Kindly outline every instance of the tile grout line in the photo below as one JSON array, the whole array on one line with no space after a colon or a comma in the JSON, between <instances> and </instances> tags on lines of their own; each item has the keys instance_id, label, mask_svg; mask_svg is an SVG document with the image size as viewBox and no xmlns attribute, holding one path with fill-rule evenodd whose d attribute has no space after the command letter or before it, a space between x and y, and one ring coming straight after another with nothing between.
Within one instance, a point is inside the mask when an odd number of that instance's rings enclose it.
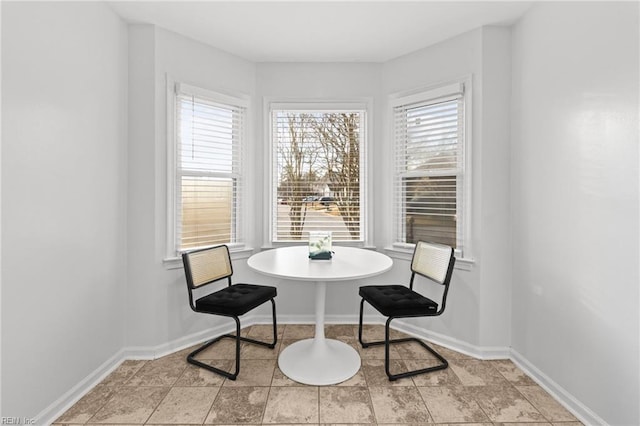
<instances>
[{"instance_id":1,"label":"tile grout line","mask_svg":"<svg viewBox=\"0 0 640 426\"><path fill-rule=\"evenodd\" d=\"M498 364L488 363L489 370L487 372L495 375L496 379L492 380L491 383L497 379L503 379L506 386L505 391L509 388L515 389L516 400L521 399L530 404L533 410L541 416L540 422L546 422L553 425L553 418L563 418L563 415L554 416L554 407L549 407L549 414L545 415L538 406L532 402L538 397L538 392L533 385L522 384L519 388L516 383L523 383L519 376L513 376L513 381L507 378L511 370L501 371L502 365ZM271 392L273 387L285 387L296 386L284 381L281 386L274 386L276 373L278 368L277 363L277 353L275 361L272 358L264 358L262 352L253 355L250 359L254 359L262 361L274 361L275 363L268 382L265 379L267 390L264 404L261 410L260 417L256 416L257 423L267 426L276 426L279 422L274 422L275 418L271 419L272 423L264 423L266 419L265 417L268 406L269 398L274 394ZM360 401L367 402L371 411L372 417L372 423L369 423L370 426L379 425L378 420L378 416L375 410L371 391L372 387L371 379L365 372L365 359L361 357L361 371L363 384L355 384L350 386L365 386L367 391L367 398ZM126 385L133 382L135 377L143 370L148 363L148 361L143 362L119 384L115 386L97 384L103 386L112 393L134 387L147 388L156 388L165 386L142 385L138 386ZM169 394L177 388L181 379L187 373L188 365L182 356L176 358L176 362L186 363L176 379L170 384L166 386L169 390L154 407L150 414L142 424L150 424L152 418L159 408L167 398ZM437 423L424 395L420 392L420 387L412 376L411 383L404 387L416 389L420 399L432 423ZM320 386L316 386L317 408L317 419L307 424L314 425L323 425L322 409L323 405L322 397L323 391ZM220 400L223 387L227 381L226 377L221 384L215 386L219 389L204 416L203 422L198 424L204 425L207 424L207 418ZM99 400L98 404L89 413L92 415L82 424L90 424L97 414L115 398L116 394L112 394L111 396L103 401ZM442 380L438 379L437 382L429 381L422 386L426 387L432 387L444 389L455 385L445 377ZM491 406L485 408L479 403L484 397L480 399L474 394L473 400L477 405L479 410L485 417L487 422L493 422L487 411ZM406 361L415 361L411 358L412 352L403 351L398 353L398 360L406 367ZM295 334L306 334L293 327L290 331L294 334L294 338L289 340L294 341L304 337L300 337ZM571 419L559 420L555 422L574 422L576 426L581 424L575 417ZM519 389L524 387L532 387L532 392L529 397ZM460 381L460 386L465 387L455 370L451 368L451 374ZM499 384L491 384L486 381L491 377L488 377L483 380L483 386L494 386L498 388ZM282 336L279 340L280 345L283 343L287 325L283 325ZM518 419L514 423L520 423L524 426L526 423L530 423L534 420L524 420ZM299 423L293 418L287 419L290 426ZM382 388L393 389L391 385L385 386L381 384L372 388ZM221 424L229 424L229 422L225 423L226 419L222 417L216 420ZM355 336L355 346L360 353L359 341ZM539 406L543 408L548 406L546 405L543 398ZM63 426L70 426L75 423L58 423ZM252 335L251 325L247 331L248 335ZM325 386L329 389L339 386L338 384L330 386ZM194 384L190 385L199 387L201 380ZM339 339L345 336L341 335L333 337ZM244 343L242 348L250 346ZM280 351L276 346L273 351ZM385 361L378 358L372 358L375 360ZM377 371L373 378L378 378ZM332 392L324 392L329 396ZM203 387L210 388L206 383ZM469 423L463 421L459 424ZM351 419L351 417L345 417L345 419ZM549 393L543 392L544 396ZM455 361L459 359L454 356ZM256 333L262 330L255 330ZM182 386L189 386L187 383ZM171 424L177 425L180 422ZM260 384L264 381L261 379Z\"/></svg>"},{"instance_id":2,"label":"tile grout line","mask_svg":"<svg viewBox=\"0 0 640 426\"><path fill-rule=\"evenodd\" d=\"M115 394L115 389L119 389L125 386L128 381L138 373L147 362L148 361L144 361L135 371L135 372L120 385L112 386L105 386L111 389L114 389ZM112 395L98 409L84 422L81 424L89 424L92 419L116 396ZM95 390L101 384L99 384L91 390ZM124 363L120 363L119 367Z\"/></svg>"},{"instance_id":3,"label":"tile grout line","mask_svg":"<svg viewBox=\"0 0 640 426\"><path fill-rule=\"evenodd\" d=\"M542 416L545 421L551 424L555 421L551 419L546 416L528 397L524 394L518 388L515 384L512 384L514 388L522 397L526 401Z\"/></svg>"},{"instance_id":4,"label":"tile grout line","mask_svg":"<svg viewBox=\"0 0 640 426\"><path fill-rule=\"evenodd\" d=\"M171 390L173 387L173 385L172 385L168 387L169 389L162 399L160 400L143 423L140 424L145 425L146 425L150 419L157 410L158 408L167 397L171 391Z\"/></svg>"},{"instance_id":5,"label":"tile grout line","mask_svg":"<svg viewBox=\"0 0 640 426\"><path fill-rule=\"evenodd\" d=\"M218 388L218 390L215 397L212 402L211 405L208 410L204 417L203 421L200 425L205 425L208 417L213 409L213 407L220 396L222 389L223 386L227 379L226 376L225 378Z\"/></svg>"}]
</instances>

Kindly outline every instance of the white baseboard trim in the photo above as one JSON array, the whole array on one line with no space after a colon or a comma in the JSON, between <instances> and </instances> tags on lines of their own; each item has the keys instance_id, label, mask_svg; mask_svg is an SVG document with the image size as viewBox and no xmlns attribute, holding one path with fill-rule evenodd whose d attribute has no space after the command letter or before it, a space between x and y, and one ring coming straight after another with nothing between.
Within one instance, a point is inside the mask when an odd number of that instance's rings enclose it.
<instances>
[{"instance_id":1,"label":"white baseboard trim","mask_svg":"<svg viewBox=\"0 0 640 426\"><path fill-rule=\"evenodd\" d=\"M512 349L510 359L522 370L527 374L539 385L559 402L579 420L585 425L600 425L605 426L609 424L577 399L561 386L541 371L519 353Z\"/></svg>"},{"instance_id":2,"label":"white baseboard trim","mask_svg":"<svg viewBox=\"0 0 640 426\"><path fill-rule=\"evenodd\" d=\"M451 337L432 332L398 320L393 325L397 329L411 335L437 344L482 360L501 359L509 359L513 362L557 401L561 404L585 425L595 425L608 426L606 422L562 387L537 368L518 352L509 347L479 347Z\"/></svg>"},{"instance_id":3,"label":"white baseboard trim","mask_svg":"<svg viewBox=\"0 0 640 426\"><path fill-rule=\"evenodd\" d=\"M303 314L305 315L278 315L278 324L315 324L315 315ZM359 320L359 315L325 315L325 324L358 324ZM364 315L363 321L368 324L375 323L384 324L384 317L372 315ZM262 323L267 324L271 322L271 316L262 315L262 316L254 316L254 324Z\"/></svg>"},{"instance_id":4,"label":"white baseboard trim","mask_svg":"<svg viewBox=\"0 0 640 426\"><path fill-rule=\"evenodd\" d=\"M607 423L569 393L543 373L516 351L508 347L479 347L449 336L429 331L401 320L395 320L392 324L392 328L481 360L502 359L510 359L582 422L586 425L607 425ZM37 424L49 425L52 423L104 379L124 361L130 359L149 360L156 359L198 344L221 334L233 332L234 326L226 324L191 334L163 344L151 347L130 347L124 348L115 354L84 379L39 414L35 420ZM278 324L315 324L315 315L279 315ZM358 315L326 315L324 324L358 324ZM243 327L259 324L271 324L271 315L252 315L242 319ZM385 324L385 318L378 315L364 315L364 322L368 324Z\"/></svg>"},{"instance_id":5,"label":"white baseboard trim","mask_svg":"<svg viewBox=\"0 0 640 426\"><path fill-rule=\"evenodd\" d=\"M92 389L102 381L126 360L153 360L203 342L217 335L234 332L234 327L226 324L192 334L161 345L150 347L128 347L121 350L100 366L93 372L35 417L35 425L50 425L76 403ZM250 325L256 322L243 321Z\"/></svg>"},{"instance_id":6,"label":"white baseboard trim","mask_svg":"<svg viewBox=\"0 0 640 426\"><path fill-rule=\"evenodd\" d=\"M415 337L432 342L439 345L481 360L504 359L509 359L510 355L510 348L506 347L482 347L470 344L461 340L445 335L433 332L406 322L401 320L396 320L390 325L394 328Z\"/></svg>"},{"instance_id":7,"label":"white baseboard trim","mask_svg":"<svg viewBox=\"0 0 640 426\"><path fill-rule=\"evenodd\" d=\"M34 419L35 425L49 425L52 423L92 389L109 375L113 371L126 359L124 350L120 350L77 384L37 415Z\"/></svg>"},{"instance_id":8,"label":"white baseboard trim","mask_svg":"<svg viewBox=\"0 0 640 426\"><path fill-rule=\"evenodd\" d=\"M315 315L311 314L297 315L282 315L278 314L277 321L278 325L293 324L315 324ZM271 316L267 315L259 315L252 318L254 324L271 324Z\"/></svg>"},{"instance_id":9,"label":"white baseboard trim","mask_svg":"<svg viewBox=\"0 0 640 426\"><path fill-rule=\"evenodd\" d=\"M156 359L204 342L222 334L235 333L235 323L227 323L182 337L172 341L156 346L148 348L142 347L130 347L125 350L126 359L136 359L149 360ZM243 319L242 323L243 327L257 324L249 319Z\"/></svg>"}]
</instances>

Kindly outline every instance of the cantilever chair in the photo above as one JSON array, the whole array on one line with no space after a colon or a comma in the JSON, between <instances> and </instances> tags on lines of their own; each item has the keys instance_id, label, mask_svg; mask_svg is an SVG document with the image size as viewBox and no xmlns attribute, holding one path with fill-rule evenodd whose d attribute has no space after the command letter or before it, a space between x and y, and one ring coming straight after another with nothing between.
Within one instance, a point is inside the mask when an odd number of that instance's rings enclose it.
<instances>
[{"instance_id":1,"label":"cantilever chair","mask_svg":"<svg viewBox=\"0 0 640 426\"><path fill-rule=\"evenodd\" d=\"M233 271L229 251L226 244L214 247L201 249L183 253L182 257L186 278L191 309L197 312L234 318L236 325L236 334L225 334L209 341L187 356L187 362L234 380L240 371L240 341L266 346L273 349L277 342L276 308L274 298L278 295L275 287L251 284L232 284L231 278ZM273 328L273 343L268 343L241 336L240 316L268 301L272 303ZM195 355L224 338L233 338L236 344L235 372L231 373L211 366L195 359ZM227 279L227 286L219 290L194 300L193 291L223 279Z\"/></svg>"},{"instance_id":2,"label":"cantilever chair","mask_svg":"<svg viewBox=\"0 0 640 426\"><path fill-rule=\"evenodd\" d=\"M385 345L385 371L390 381L448 368L448 362L432 348L421 340L413 337L394 339L390 339L389 325L393 319L398 318L437 316L443 313L455 260L453 249L447 246L419 241L416 244L411 263L411 269L412 273L408 287L404 285L373 285L360 287L359 294L362 298L360 305L359 324L359 341L363 348L378 345ZM437 366L394 374L390 372L389 350L391 344L399 343L413 341L418 343L432 354L441 362ZM363 310L365 301L387 318L385 329L385 341L363 342L362 338L363 320ZM416 275L427 278L432 282L443 286L441 305L413 290L414 279Z\"/></svg>"}]
</instances>

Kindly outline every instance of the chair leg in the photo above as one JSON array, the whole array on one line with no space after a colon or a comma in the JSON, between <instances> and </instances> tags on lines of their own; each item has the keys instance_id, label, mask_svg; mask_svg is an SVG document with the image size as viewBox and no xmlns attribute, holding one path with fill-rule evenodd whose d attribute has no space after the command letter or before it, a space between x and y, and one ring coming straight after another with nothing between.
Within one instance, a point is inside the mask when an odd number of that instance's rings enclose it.
<instances>
[{"instance_id":1,"label":"chair leg","mask_svg":"<svg viewBox=\"0 0 640 426\"><path fill-rule=\"evenodd\" d=\"M187 357L187 362L215 373L223 376L231 380L235 380L239 372L240 366L240 323L239 318L233 317L236 323L236 334L234 335L228 334L222 335L209 341L191 353ZM233 338L236 343L236 353L235 372L233 373L228 372L204 363L196 359L195 356L212 345L223 339L224 338Z\"/></svg>"},{"instance_id":2,"label":"chair leg","mask_svg":"<svg viewBox=\"0 0 640 426\"><path fill-rule=\"evenodd\" d=\"M390 323L396 317L389 317L386 322L385 327L385 339L381 341L368 342L364 342L362 338L363 318L363 311L364 299L362 299L360 304L359 327L359 341L363 348L381 345L385 345L385 371L390 381L394 381L398 379L431 372L448 368L448 361L427 344L421 340L413 337L396 339L390 339ZM431 367L394 374L390 373L390 345L398 343L409 342L417 342L439 360L440 364Z\"/></svg>"},{"instance_id":3,"label":"chair leg","mask_svg":"<svg viewBox=\"0 0 640 426\"><path fill-rule=\"evenodd\" d=\"M362 338L363 322L363 317L364 299L362 299L360 305L359 318L359 322L358 335L359 341L362 347L365 348L369 347L369 343L365 343Z\"/></svg>"},{"instance_id":4,"label":"chair leg","mask_svg":"<svg viewBox=\"0 0 640 426\"><path fill-rule=\"evenodd\" d=\"M223 376L231 380L236 380L238 374L240 369L240 341L259 345L267 347L271 349L275 348L277 341L277 328L275 304L274 300L271 299L272 306L273 326L273 343L265 342L241 336L241 329L240 322L238 317L233 317L236 323L236 335L228 334L222 335L209 341L191 353L187 357L187 361L192 364ZM231 373L212 366L195 359L196 355L222 339L225 338L231 338L235 340L236 345L235 352L235 372Z\"/></svg>"},{"instance_id":5,"label":"chair leg","mask_svg":"<svg viewBox=\"0 0 640 426\"><path fill-rule=\"evenodd\" d=\"M254 344L261 345L267 347L271 349L275 348L277 341L277 331L276 312L275 303L273 299L271 299L272 306L273 332L273 340L271 343L260 341L246 337L240 337L240 340L246 342ZM234 335L229 337L235 337Z\"/></svg>"}]
</instances>

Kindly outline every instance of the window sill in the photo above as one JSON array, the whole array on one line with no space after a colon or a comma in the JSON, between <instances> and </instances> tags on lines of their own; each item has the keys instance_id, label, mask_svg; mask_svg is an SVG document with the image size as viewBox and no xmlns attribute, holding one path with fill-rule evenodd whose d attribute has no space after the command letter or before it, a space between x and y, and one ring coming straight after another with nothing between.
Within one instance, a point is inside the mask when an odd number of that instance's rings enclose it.
<instances>
[{"instance_id":1,"label":"window sill","mask_svg":"<svg viewBox=\"0 0 640 426\"><path fill-rule=\"evenodd\" d=\"M308 245L308 240L301 240L303 241L289 242L269 242L262 245L261 250L265 250L277 248L281 247L296 246L298 245L303 246ZM374 245L366 244L362 241L333 241L331 246L341 246L354 247L366 249L371 249L375 250L376 248Z\"/></svg>"},{"instance_id":2,"label":"window sill","mask_svg":"<svg viewBox=\"0 0 640 426\"><path fill-rule=\"evenodd\" d=\"M235 260L250 258L249 257L253 254L254 248L244 247L243 248L233 249L230 248L230 254L232 261ZM183 268L182 257L172 257L163 259L163 265L167 270L178 269Z\"/></svg>"},{"instance_id":3,"label":"window sill","mask_svg":"<svg viewBox=\"0 0 640 426\"><path fill-rule=\"evenodd\" d=\"M413 253L413 248L403 248L395 246L389 246L384 249L385 253L392 258L402 260L411 261ZM472 258L456 257L456 261L454 269L468 271L472 270L472 269L475 264L475 260Z\"/></svg>"}]
</instances>

